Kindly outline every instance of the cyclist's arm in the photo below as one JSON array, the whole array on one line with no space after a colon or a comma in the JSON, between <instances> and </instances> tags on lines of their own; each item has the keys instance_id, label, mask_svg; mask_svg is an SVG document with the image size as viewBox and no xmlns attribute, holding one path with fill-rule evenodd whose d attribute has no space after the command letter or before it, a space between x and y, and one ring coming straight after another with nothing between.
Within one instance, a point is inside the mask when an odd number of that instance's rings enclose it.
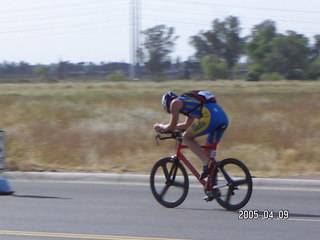
<instances>
[{"instance_id":1,"label":"cyclist's arm","mask_svg":"<svg viewBox=\"0 0 320 240\"><path fill-rule=\"evenodd\" d=\"M185 121L186 122L180 123L178 124L177 127L178 130L184 130L188 129L190 125L194 122L195 118L187 117Z\"/></svg>"},{"instance_id":2,"label":"cyclist's arm","mask_svg":"<svg viewBox=\"0 0 320 240\"><path fill-rule=\"evenodd\" d=\"M177 130L177 125L178 125L180 109L183 107L183 102L180 100L173 100L170 107L171 117L170 123L168 124L155 124L154 127L157 131L163 130L167 130L172 131Z\"/></svg>"},{"instance_id":3,"label":"cyclist's arm","mask_svg":"<svg viewBox=\"0 0 320 240\"><path fill-rule=\"evenodd\" d=\"M183 106L183 102L180 100L173 100L170 107L171 114L171 118L170 123L164 126L166 131L167 130L173 131L177 129L177 127L179 119L180 110Z\"/></svg>"}]
</instances>

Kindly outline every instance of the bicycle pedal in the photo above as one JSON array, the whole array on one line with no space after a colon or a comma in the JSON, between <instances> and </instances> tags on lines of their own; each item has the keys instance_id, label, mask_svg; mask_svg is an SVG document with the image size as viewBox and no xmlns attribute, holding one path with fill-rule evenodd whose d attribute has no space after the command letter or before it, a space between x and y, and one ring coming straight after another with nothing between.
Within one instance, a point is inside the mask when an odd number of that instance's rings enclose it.
<instances>
[{"instance_id":1,"label":"bicycle pedal","mask_svg":"<svg viewBox=\"0 0 320 240\"><path fill-rule=\"evenodd\" d=\"M212 196L206 196L202 199L205 200L207 202L214 200L214 197Z\"/></svg>"}]
</instances>

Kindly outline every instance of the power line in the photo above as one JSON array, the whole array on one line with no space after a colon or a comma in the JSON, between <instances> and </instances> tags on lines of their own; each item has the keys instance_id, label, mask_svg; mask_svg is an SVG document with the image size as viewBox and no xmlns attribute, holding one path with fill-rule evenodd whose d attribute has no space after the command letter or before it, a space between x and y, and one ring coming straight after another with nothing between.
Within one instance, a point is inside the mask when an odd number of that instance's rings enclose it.
<instances>
[{"instance_id":1,"label":"power line","mask_svg":"<svg viewBox=\"0 0 320 240\"><path fill-rule=\"evenodd\" d=\"M17 24L22 23L24 26L26 22L36 21L43 20L40 22L53 21L60 21L64 19L68 19L91 16L97 17L99 16L108 17L114 15L114 13L123 13L127 15L128 13L127 9L123 5L115 8L108 6L96 7L98 6L92 6L80 9L72 9L73 11L67 10L69 11L46 12L48 11L42 12L37 12L36 14L28 15L20 14L17 16L11 16L11 18L4 19L2 14L0 16L0 24ZM108 14L105 13L108 12Z\"/></svg>"},{"instance_id":2,"label":"power line","mask_svg":"<svg viewBox=\"0 0 320 240\"><path fill-rule=\"evenodd\" d=\"M218 11L214 11L210 8L206 8L203 10L198 7L200 5L205 4L205 6L212 6L219 5L219 7L238 8L238 5L229 5L212 3L212 1L204 3L202 1L192 2L184 0L170 0L167 6L161 5L156 8L156 6L152 4L152 1L148 1L144 6L144 18L147 22L151 23L158 20L164 22L181 25L179 27L186 25L194 25L205 26L212 23L213 20L220 17L237 16L241 22L241 20L253 20L255 19L260 21L269 20L274 20L279 28L279 23L293 23L295 29L299 28L303 28L302 32L307 33L318 34L319 32L317 26L320 20L313 16L312 19L300 18L297 15L298 12L303 13L320 13L317 11L301 11L277 9L272 9L282 12L291 12L295 16L282 15L279 17L275 17L268 15L264 15L254 16L252 11L244 16L237 14L233 14L230 10L226 15ZM272 8L265 8L251 7L239 6L242 8L246 9L269 10ZM181 3L182 7L173 7L173 4L178 2ZM307 27L313 25L313 28ZM208 19L211 15L212 19ZM200 21L200 17L204 20ZM242 24L241 28L244 28ZM162 1L161 3L166 4ZM260 22L255 23L259 24Z\"/></svg>"},{"instance_id":3,"label":"power line","mask_svg":"<svg viewBox=\"0 0 320 240\"><path fill-rule=\"evenodd\" d=\"M229 12L225 14L220 14L222 13L215 12L210 9L204 9L190 8L186 6L183 6L178 8L174 8L166 7L165 9L161 9L157 8L153 5L150 5L150 1L149 4L145 6L144 12L145 12L144 16L148 15L149 14L153 16L155 16L154 10L159 17L168 17L168 13L172 13L175 14L175 18L178 14L181 15L184 13L184 18L188 18L189 22L190 20L190 15L186 15L187 13L192 14L193 18L195 15L202 16L210 16L214 17L218 16L223 17L235 14L233 14ZM277 18L279 21L297 23L318 24L320 20L318 17L318 19L312 18L312 21L307 20L307 21L303 19L297 20L297 15L294 16L294 20L290 20L287 15L283 15L280 17L286 17L284 18ZM245 16L241 16L241 18L246 19L258 19L262 20L267 19L271 19L268 17L262 17L260 14L259 17L254 17L251 15L247 15ZM158 14L162 14L162 13L166 15L165 16L161 16ZM191 18L193 22L193 20L195 19ZM254 9L258 9L260 8L256 8ZM209 10L210 12L207 11Z\"/></svg>"},{"instance_id":4,"label":"power line","mask_svg":"<svg viewBox=\"0 0 320 240\"><path fill-rule=\"evenodd\" d=\"M98 0L99 1L88 0L82 1L76 0L75 2L66 4L58 4L48 5L44 5L40 7L22 8L8 9L0 11L0 14L20 13L19 14L28 12L37 11L38 13L43 11L45 10L46 11L51 10L49 11L56 10L63 10L67 8L71 9L75 9L81 7L88 7L87 5L91 6L102 5L110 4L110 2ZM121 0L117 0L117 5L120 1L121 4ZM122 0L123 2L126 0ZM114 3L110 5L114 5Z\"/></svg>"},{"instance_id":5,"label":"power line","mask_svg":"<svg viewBox=\"0 0 320 240\"><path fill-rule=\"evenodd\" d=\"M44 23L40 23L39 25L35 25L31 27L29 26L16 26L15 28L7 26L5 27L7 28L0 28L0 33L2 34L21 33L25 32L48 31L59 29L64 29L76 27L82 27L92 25L97 25L110 26L115 25L115 24L120 22L124 22L128 25L128 22L126 18L127 14L120 13L118 14L116 13L111 15L105 16L108 17L103 19L91 18L84 18L73 22L62 20L57 21L52 24L48 24L48 22ZM120 19L116 21L112 21L116 16L120 17ZM111 20L109 21L105 21L107 20Z\"/></svg>"},{"instance_id":6,"label":"power line","mask_svg":"<svg viewBox=\"0 0 320 240\"><path fill-rule=\"evenodd\" d=\"M218 7L235 8L240 9L238 8L245 9L259 10L266 11L275 11L284 12L301 13L316 14L320 14L320 11L314 11L298 10L282 9L274 8L256 7L240 5L232 5L217 3L211 2L213 1L207 2L196 1L178 0L171 0L167 2L170 3L179 3L193 5L197 5L197 6L201 5L214 6ZM150 5L150 0L149 3ZM167 0L163 0L165 1Z\"/></svg>"},{"instance_id":7,"label":"power line","mask_svg":"<svg viewBox=\"0 0 320 240\"><path fill-rule=\"evenodd\" d=\"M24 39L29 38L47 38L52 36L67 35L78 33L86 33L94 31L101 30L98 32L102 33L101 29L102 30L104 30L106 26L110 26L110 24L101 22L100 22L93 25L88 25L78 24L70 25L71 29L66 30L61 27L57 26L50 29L34 29L18 31L7 32L6 36L2 35L0 39L0 41L8 39L15 39L18 37L14 36L10 36L10 35L23 33L22 34ZM112 28L113 27L125 27L129 26L127 21L121 22L117 21L116 23L111 23ZM51 31L45 34L38 32L43 30L49 30ZM57 32L55 32L51 30L60 30ZM0 31L1 34L5 34L4 33ZM81 29L77 28L81 26ZM28 34L30 35L25 35Z\"/></svg>"},{"instance_id":8,"label":"power line","mask_svg":"<svg viewBox=\"0 0 320 240\"><path fill-rule=\"evenodd\" d=\"M165 16L157 15L161 20L166 19L168 20L171 19L174 21L172 22L189 24L200 25L204 25L203 21L199 22L201 21L190 20L190 18L184 17L183 17L179 19L176 16L172 18L166 15ZM278 21L291 23L308 24L316 24L319 22L313 21L294 20L284 19L278 19ZM243 16L242 17L238 17L238 18L245 19L254 19L263 21L270 18L257 17ZM218 17L227 17L227 15L220 14L216 14L215 19ZM151 18L156 19L156 17L154 14L150 13L151 16L152 14ZM179 12L174 11L166 10L168 12L177 13ZM149 13L145 14L144 18L149 18L148 14ZM210 16L207 14L202 14L208 16ZM212 22L214 19L211 20L211 21Z\"/></svg>"},{"instance_id":9,"label":"power line","mask_svg":"<svg viewBox=\"0 0 320 240\"><path fill-rule=\"evenodd\" d=\"M177 30L181 30L182 28L185 30L190 30L190 25L202 27L206 27L208 29L198 29L198 32L203 30L206 31L211 30L211 24L210 22L206 23L200 22L191 21L187 21L176 19L162 18L161 21L161 23L177 24L180 24ZM155 23L154 22L158 21L158 19L156 18L150 17L146 17L144 18L145 22ZM319 34L319 32L304 28L304 33L312 34L314 35ZM253 27L250 25L240 25L240 28L243 29L249 29ZM194 35L198 34L195 31ZM286 30L291 30L289 29L288 29Z\"/></svg>"},{"instance_id":10,"label":"power line","mask_svg":"<svg viewBox=\"0 0 320 240\"><path fill-rule=\"evenodd\" d=\"M105 12L107 10L116 10L114 9L110 9L105 7L103 8L99 8L93 9L89 12L86 8L81 11L70 13L71 12L66 13L60 12L54 14L48 15L49 14L43 15L38 15L40 14L25 17L21 16L19 17L21 18L12 18L1 20L1 17L0 19L0 23L3 24L26 23L26 22L42 20L52 20L56 21L58 18L59 20L63 18L67 19L76 17L79 18L79 16L83 17L95 15L93 16L100 16L97 14L104 14L101 16L109 16L114 14L116 12L112 11L110 14L106 15ZM124 13L127 14L126 10Z\"/></svg>"},{"instance_id":11,"label":"power line","mask_svg":"<svg viewBox=\"0 0 320 240\"><path fill-rule=\"evenodd\" d=\"M45 30L46 31L50 31L56 29L60 29L68 27L71 27L84 26L84 24L89 24L87 23L94 24L103 24L104 26L108 25L106 23L102 23L99 19L99 21L95 21L79 23L62 24L47 26L42 26L30 28L21 29L13 30L7 30L1 31L0 29L0 34L13 33L19 33L28 32L41 31ZM113 22L112 24L114 24Z\"/></svg>"}]
</instances>

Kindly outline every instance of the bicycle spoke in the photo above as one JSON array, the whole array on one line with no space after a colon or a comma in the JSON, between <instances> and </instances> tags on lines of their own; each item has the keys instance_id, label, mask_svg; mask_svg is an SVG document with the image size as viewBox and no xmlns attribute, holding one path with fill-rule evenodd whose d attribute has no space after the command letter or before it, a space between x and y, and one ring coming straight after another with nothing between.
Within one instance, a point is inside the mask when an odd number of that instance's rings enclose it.
<instances>
[{"instance_id":1,"label":"bicycle spoke","mask_svg":"<svg viewBox=\"0 0 320 240\"><path fill-rule=\"evenodd\" d=\"M186 185L182 182L180 182L174 181L172 184L172 186L181 187L179 188L184 188L185 186Z\"/></svg>"},{"instance_id":2,"label":"bicycle spoke","mask_svg":"<svg viewBox=\"0 0 320 240\"><path fill-rule=\"evenodd\" d=\"M228 188L228 192L226 198L226 204L229 205L230 205L230 199L232 194L233 188L234 187L229 186Z\"/></svg>"},{"instance_id":3,"label":"bicycle spoke","mask_svg":"<svg viewBox=\"0 0 320 240\"><path fill-rule=\"evenodd\" d=\"M166 184L164 188L162 190L160 194L161 197L163 198L167 192L168 188L169 190L170 184Z\"/></svg>"},{"instance_id":4,"label":"bicycle spoke","mask_svg":"<svg viewBox=\"0 0 320 240\"><path fill-rule=\"evenodd\" d=\"M248 180L246 179L243 179L239 180L233 181L233 185L235 186L244 185L242 184L247 184L248 182Z\"/></svg>"},{"instance_id":5,"label":"bicycle spoke","mask_svg":"<svg viewBox=\"0 0 320 240\"><path fill-rule=\"evenodd\" d=\"M233 182L232 181L232 179L228 174L223 167L222 168L218 168L221 172L224 177L227 181L229 183Z\"/></svg>"},{"instance_id":6,"label":"bicycle spoke","mask_svg":"<svg viewBox=\"0 0 320 240\"><path fill-rule=\"evenodd\" d=\"M167 183L170 179L169 172L168 173L167 165L163 164L164 165L161 165L163 172L165 176Z\"/></svg>"},{"instance_id":7,"label":"bicycle spoke","mask_svg":"<svg viewBox=\"0 0 320 240\"><path fill-rule=\"evenodd\" d=\"M172 177L172 182L174 182L177 174L178 167L175 163L172 167L171 171ZM172 173L173 171L173 175Z\"/></svg>"}]
</instances>

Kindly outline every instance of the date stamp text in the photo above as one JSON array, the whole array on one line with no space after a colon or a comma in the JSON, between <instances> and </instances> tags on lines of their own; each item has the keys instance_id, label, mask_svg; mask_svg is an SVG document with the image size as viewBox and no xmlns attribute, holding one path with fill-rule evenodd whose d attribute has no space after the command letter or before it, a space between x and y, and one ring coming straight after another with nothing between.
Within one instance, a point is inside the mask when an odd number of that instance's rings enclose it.
<instances>
[{"instance_id":1,"label":"date stamp text","mask_svg":"<svg viewBox=\"0 0 320 240\"><path fill-rule=\"evenodd\" d=\"M238 211L238 219L241 220L284 220L289 219L289 211L287 210L256 210L258 209L248 210L244 209Z\"/></svg>"}]
</instances>

